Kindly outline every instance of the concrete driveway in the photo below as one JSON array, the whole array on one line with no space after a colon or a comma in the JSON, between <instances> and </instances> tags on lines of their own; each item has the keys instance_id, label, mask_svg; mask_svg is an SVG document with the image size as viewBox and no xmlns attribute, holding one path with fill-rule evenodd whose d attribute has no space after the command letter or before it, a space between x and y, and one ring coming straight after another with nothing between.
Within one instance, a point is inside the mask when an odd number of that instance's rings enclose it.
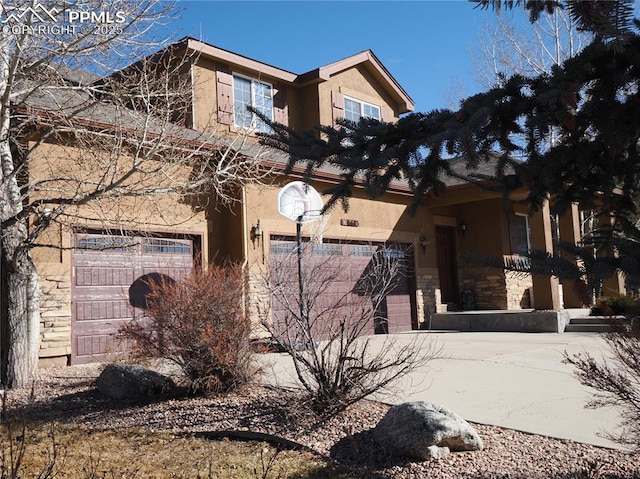
<instances>
[{"instance_id":1,"label":"concrete driveway","mask_svg":"<svg viewBox=\"0 0 640 479\"><path fill-rule=\"evenodd\" d=\"M400 344L410 341L417 335L427 338L442 347L444 358L431 361L427 367L415 372L395 388L393 394L379 398L393 404L402 402L421 400L435 402L450 408L471 422L501 426L527 432L609 447L620 447L601 436L604 431L616 432L619 419L617 411L609 409L585 409L585 403L590 399L592 391L581 385L574 376L572 367L562 363L564 350L571 354L586 351L598 358L607 352L606 344L596 333L509 333L436 331L405 333L389 336L371 336L373 348L388 348L387 340L392 339ZM280 354L268 355L269 364L267 381L281 385L295 385L293 368L288 356Z\"/></svg>"}]
</instances>

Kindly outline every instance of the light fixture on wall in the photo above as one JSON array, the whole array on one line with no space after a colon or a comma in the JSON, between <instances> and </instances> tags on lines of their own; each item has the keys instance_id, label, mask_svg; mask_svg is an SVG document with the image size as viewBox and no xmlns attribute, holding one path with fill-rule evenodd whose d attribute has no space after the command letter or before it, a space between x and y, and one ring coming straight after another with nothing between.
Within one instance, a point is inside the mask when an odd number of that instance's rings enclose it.
<instances>
[{"instance_id":1,"label":"light fixture on wall","mask_svg":"<svg viewBox=\"0 0 640 479\"><path fill-rule=\"evenodd\" d=\"M426 252L427 241L425 236L424 233L421 233L419 239L419 243L422 248L424 254L425 251Z\"/></svg>"},{"instance_id":2,"label":"light fixture on wall","mask_svg":"<svg viewBox=\"0 0 640 479\"><path fill-rule=\"evenodd\" d=\"M262 227L260 223L260 220L258 220L257 224L251 228L251 238L254 242L256 241L260 241L263 235Z\"/></svg>"},{"instance_id":3,"label":"light fixture on wall","mask_svg":"<svg viewBox=\"0 0 640 479\"><path fill-rule=\"evenodd\" d=\"M38 225L48 223L51 221L52 211L52 209L48 207L43 207L41 210L37 211L37 216L35 220L35 224Z\"/></svg>"},{"instance_id":4,"label":"light fixture on wall","mask_svg":"<svg viewBox=\"0 0 640 479\"><path fill-rule=\"evenodd\" d=\"M467 227L466 223L463 220L461 224L461 228L462 236L464 237L466 235Z\"/></svg>"}]
</instances>

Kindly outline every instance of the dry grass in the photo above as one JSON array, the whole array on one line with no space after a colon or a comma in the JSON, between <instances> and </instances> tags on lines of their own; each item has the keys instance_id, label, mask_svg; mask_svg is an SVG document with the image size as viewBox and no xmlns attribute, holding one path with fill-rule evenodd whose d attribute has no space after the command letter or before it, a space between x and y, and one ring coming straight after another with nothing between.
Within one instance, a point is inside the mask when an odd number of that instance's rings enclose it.
<instances>
[{"instance_id":1,"label":"dry grass","mask_svg":"<svg viewBox=\"0 0 640 479\"><path fill-rule=\"evenodd\" d=\"M24 440L26 451L23 467L19 473L22 478L36 478L56 454L54 472L57 479L69 479L194 478L256 478L265 479L286 478L313 479L354 477L354 473L325 459L306 451L277 450L274 446L263 442L246 442L226 440L210 440L197 436L122 430L118 431L89 431L76 426L63 425L47 426L40 424L28 424ZM20 446L23 437L19 427L12 430L14 450ZM3 449L7 458L9 448L8 433L3 431Z\"/></svg>"}]
</instances>

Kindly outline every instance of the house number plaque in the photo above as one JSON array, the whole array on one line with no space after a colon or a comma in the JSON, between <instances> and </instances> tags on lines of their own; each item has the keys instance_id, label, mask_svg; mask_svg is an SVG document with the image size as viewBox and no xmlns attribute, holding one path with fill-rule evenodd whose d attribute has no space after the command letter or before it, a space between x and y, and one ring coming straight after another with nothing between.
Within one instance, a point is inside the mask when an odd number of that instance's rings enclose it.
<instances>
[{"instance_id":1,"label":"house number plaque","mask_svg":"<svg viewBox=\"0 0 640 479\"><path fill-rule=\"evenodd\" d=\"M354 227L358 227L359 225L359 221L354 219L348 219L344 218L340 220L340 224L343 226Z\"/></svg>"}]
</instances>

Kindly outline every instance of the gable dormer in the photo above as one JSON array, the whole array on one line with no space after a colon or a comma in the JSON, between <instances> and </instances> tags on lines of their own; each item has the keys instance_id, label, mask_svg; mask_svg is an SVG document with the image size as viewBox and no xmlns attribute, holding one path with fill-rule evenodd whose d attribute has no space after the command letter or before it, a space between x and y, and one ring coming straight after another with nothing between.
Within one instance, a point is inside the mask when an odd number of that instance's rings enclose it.
<instances>
[{"instance_id":1,"label":"gable dormer","mask_svg":"<svg viewBox=\"0 0 640 479\"><path fill-rule=\"evenodd\" d=\"M372 51L367 50L298 76L299 85L315 85L318 97L318 116L316 124L334 124L339 117L355 121L365 116L388 122L396 121L401 114L412 111L414 107L413 101L405 91L382 64Z\"/></svg>"}]
</instances>

